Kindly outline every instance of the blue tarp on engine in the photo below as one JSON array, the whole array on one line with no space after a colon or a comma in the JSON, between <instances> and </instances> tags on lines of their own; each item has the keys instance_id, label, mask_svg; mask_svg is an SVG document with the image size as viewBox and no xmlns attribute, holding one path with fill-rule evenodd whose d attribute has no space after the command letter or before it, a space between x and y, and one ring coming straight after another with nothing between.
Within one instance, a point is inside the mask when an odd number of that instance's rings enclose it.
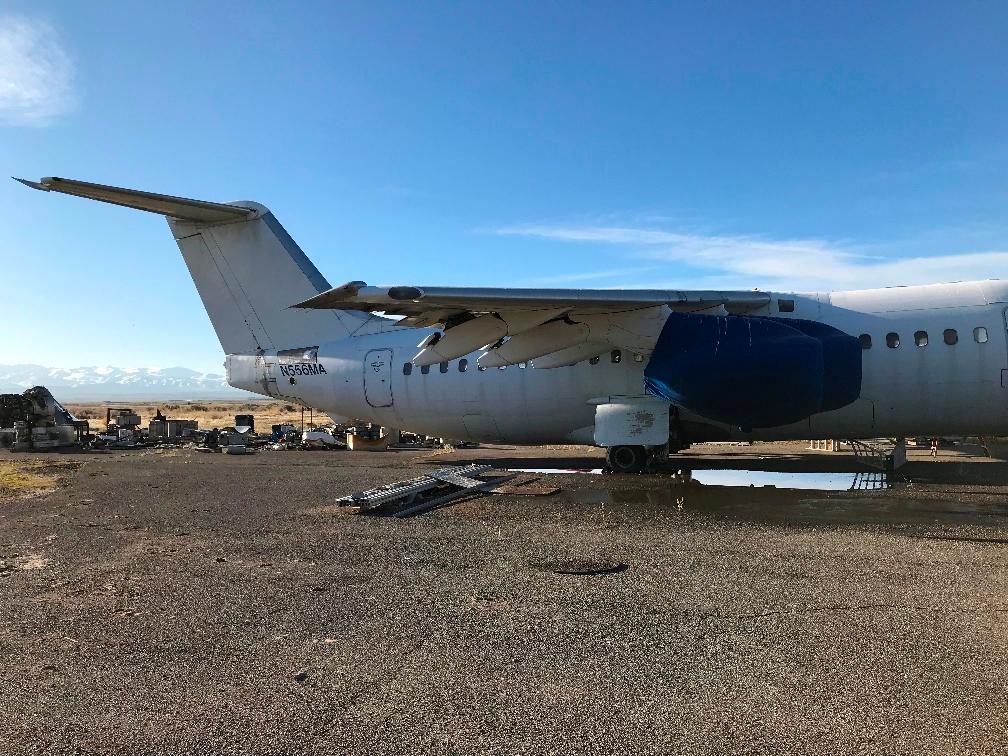
<instances>
[{"instance_id":1,"label":"blue tarp on engine","mask_svg":"<svg viewBox=\"0 0 1008 756\"><path fill-rule=\"evenodd\" d=\"M859 397L861 388L862 374L862 349L858 339L836 328L820 322L793 318L786 319L780 318L774 320L796 329L820 341L823 352L823 396L820 411L838 409L849 404Z\"/></svg>"},{"instance_id":2,"label":"blue tarp on engine","mask_svg":"<svg viewBox=\"0 0 1008 756\"><path fill-rule=\"evenodd\" d=\"M780 426L799 421L819 411L841 407L859 396L861 380L861 351L856 339L832 327L811 321L742 316L719 316L673 313L666 321L644 375L648 392L707 418L743 428Z\"/></svg>"}]
</instances>

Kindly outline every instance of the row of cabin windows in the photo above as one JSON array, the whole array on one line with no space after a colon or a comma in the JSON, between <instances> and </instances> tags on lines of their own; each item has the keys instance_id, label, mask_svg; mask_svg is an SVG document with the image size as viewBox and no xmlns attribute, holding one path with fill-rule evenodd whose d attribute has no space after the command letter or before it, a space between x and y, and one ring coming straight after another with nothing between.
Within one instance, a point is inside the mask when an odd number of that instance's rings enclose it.
<instances>
[{"instance_id":1,"label":"row of cabin windows","mask_svg":"<svg viewBox=\"0 0 1008 756\"><path fill-rule=\"evenodd\" d=\"M622 351L618 349L610 351L610 363L617 364L622 361ZM466 372L468 368L468 359L463 358L458 361L457 365L458 373ZM412 374L414 366L412 362L403 363L402 374L408 376ZM449 373L449 362L445 361L438 364L440 373ZM425 375L429 374L431 366L425 365L420 367L421 374ZM594 365L600 363L600 356L595 356L588 360L590 364ZM643 355L634 353L633 357L635 362L643 362ZM524 369L528 367L529 362L520 362L517 367ZM486 371L487 367L477 366L479 371ZM508 366L502 366L497 369L504 370Z\"/></svg>"},{"instance_id":2,"label":"row of cabin windows","mask_svg":"<svg viewBox=\"0 0 1008 756\"><path fill-rule=\"evenodd\" d=\"M976 343L981 344L986 343L989 338L986 327L979 326L973 329L973 338ZM943 334L943 340L946 345L953 346L958 343L959 337L956 329L944 329ZM919 330L914 333L914 344L918 347L928 346L929 338L927 331ZM887 347L894 349L900 346L900 335L895 332L889 332L885 338ZM862 349L867 350L872 348L872 339L870 334L860 334L859 341Z\"/></svg>"},{"instance_id":3,"label":"row of cabin windows","mask_svg":"<svg viewBox=\"0 0 1008 756\"><path fill-rule=\"evenodd\" d=\"M467 372L469 359L463 358L458 361L457 365L458 373ZM412 362L406 362L403 365L402 373L407 376L412 374L413 370L413 366ZM438 363L439 371L444 374L449 372L449 362L444 362ZM421 374L426 375L430 373L431 365L424 365L420 367ZM528 366L528 362L520 362L517 367L524 369ZM484 371L488 369L482 366L478 366L478 371ZM498 369L505 369L505 365Z\"/></svg>"}]
</instances>

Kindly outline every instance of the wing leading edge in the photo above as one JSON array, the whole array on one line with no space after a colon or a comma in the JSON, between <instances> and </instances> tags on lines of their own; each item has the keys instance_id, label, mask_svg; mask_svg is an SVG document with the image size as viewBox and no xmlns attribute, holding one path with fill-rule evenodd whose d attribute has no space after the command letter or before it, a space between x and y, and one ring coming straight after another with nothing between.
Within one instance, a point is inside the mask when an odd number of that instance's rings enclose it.
<instances>
[{"instance_id":1,"label":"wing leading edge","mask_svg":"<svg viewBox=\"0 0 1008 756\"><path fill-rule=\"evenodd\" d=\"M767 305L771 299L766 292L750 291L543 289L434 287L399 286L375 287L356 280L330 290L292 306L309 309L344 309L386 313L407 316L404 325L427 326L449 322L453 316L469 313L474 315L495 312L559 309L569 313L588 314L621 312L664 305L675 311L692 312L724 306L728 313L737 314L755 311Z\"/></svg>"}]
</instances>

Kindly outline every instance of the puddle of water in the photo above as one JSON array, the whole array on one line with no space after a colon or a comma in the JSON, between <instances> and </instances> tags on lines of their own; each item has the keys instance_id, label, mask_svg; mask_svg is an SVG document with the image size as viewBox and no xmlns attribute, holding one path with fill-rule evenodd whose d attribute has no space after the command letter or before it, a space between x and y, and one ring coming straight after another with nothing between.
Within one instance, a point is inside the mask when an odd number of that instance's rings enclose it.
<instances>
[{"instance_id":1,"label":"puddle of water","mask_svg":"<svg viewBox=\"0 0 1008 756\"><path fill-rule=\"evenodd\" d=\"M508 468L508 471L513 472L540 474L602 474L602 468L587 469L581 468Z\"/></svg>"},{"instance_id":2,"label":"puddle of water","mask_svg":"<svg viewBox=\"0 0 1008 756\"><path fill-rule=\"evenodd\" d=\"M862 474L858 473L788 472L774 472L743 470L692 470L692 480L703 485L713 485L735 487L762 487L771 486L775 488L832 491L843 491L852 489Z\"/></svg>"},{"instance_id":3,"label":"puddle of water","mask_svg":"<svg viewBox=\"0 0 1008 756\"><path fill-rule=\"evenodd\" d=\"M868 489L884 488L885 484L880 475L871 473L831 472L773 472L749 470L719 469L682 471L669 479L676 482L692 481L701 485L740 488L761 487L773 487L783 489L833 491L843 491L861 488ZM601 474L603 469L523 468L510 468L512 472L547 474Z\"/></svg>"},{"instance_id":4,"label":"puddle of water","mask_svg":"<svg viewBox=\"0 0 1008 756\"><path fill-rule=\"evenodd\" d=\"M881 472L794 472L729 469L698 469L649 475L605 476L564 487L563 496L538 501L541 507L556 510L556 516L582 520L587 517L603 517L606 523L673 522L685 516L777 524L796 525L858 526L867 525L891 527L901 534L913 534L914 529L926 529L916 537L932 537L927 529L942 525L973 524L1003 528L1008 518L1008 503L991 502L988 498L975 499L918 497L909 491L905 496L891 489L885 496L863 496L856 493L888 488ZM601 468L514 468L514 472L600 475Z\"/></svg>"}]
</instances>

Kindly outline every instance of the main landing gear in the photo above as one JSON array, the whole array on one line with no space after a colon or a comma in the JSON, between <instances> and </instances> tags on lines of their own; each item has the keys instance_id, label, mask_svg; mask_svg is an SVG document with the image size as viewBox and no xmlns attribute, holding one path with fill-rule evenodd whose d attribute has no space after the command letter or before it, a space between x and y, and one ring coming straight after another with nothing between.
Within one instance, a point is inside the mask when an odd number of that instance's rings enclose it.
<instances>
[{"instance_id":1,"label":"main landing gear","mask_svg":"<svg viewBox=\"0 0 1008 756\"><path fill-rule=\"evenodd\" d=\"M654 463L668 461L669 445L654 447L648 447L637 445L620 445L607 448L607 467L609 472L616 474L628 474L649 472Z\"/></svg>"},{"instance_id":2,"label":"main landing gear","mask_svg":"<svg viewBox=\"0 0 1008 756\"><path fill-rule=\"evenodd\" d=\"M607 462L603 472L619 474L629 474L650 472L653 465L668 462L670 453L680 452L690 445L684 438L677 409L648 397L630 397L618 402L599 404L596 410L595 443L607 449ZM664 433L665 413L668 413L668 434ZM643 444L624 444L620 442L630 440L646 442Z\"/></svg>"},{"instance_id":3,"label":"main landing gear","mask_svg":"<svg viewBox=\"0 0 1008 756\"><path fill-rule=\"evenodd\" d=\"M607 448L607 465L613 473L626 474L643 472L647 464L648 453L644 446L622 445Z\"/></svg>"}]
</instances>

